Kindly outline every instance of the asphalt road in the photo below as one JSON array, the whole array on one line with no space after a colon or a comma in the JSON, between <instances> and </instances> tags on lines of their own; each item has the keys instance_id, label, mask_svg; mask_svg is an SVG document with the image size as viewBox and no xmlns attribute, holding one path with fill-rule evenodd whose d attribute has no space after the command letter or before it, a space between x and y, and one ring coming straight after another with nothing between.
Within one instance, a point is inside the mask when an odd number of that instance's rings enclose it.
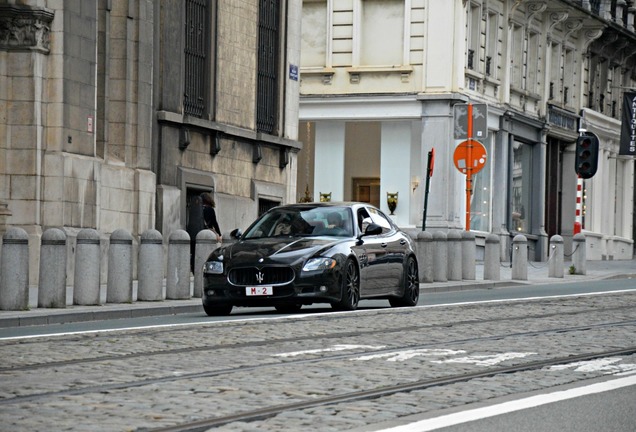
<instances>
[{"instance_id":1,"label":"asphalt road","mask_svg":"<svg viewBox=\"0 0 636 432\"><path fill-rule=\"evenodd\" d=\"M207 317L202 309L197 313L190 313L97 321L89 321L47 325L0 328L0 338L18 337L90 331L98 331L155 326L180 326L195 325L199 323L270 318L284 318L290 314L280 314L273 308L235 308L229 317ZM470 302L484 302L514 300L543 297L610 292L611 291L636 289L634 279L614 279L616 280L590 281L536 285L522 285L502 288L436 292L422 291L418 307L422 307ZM360 304L360 310L383 308L389 308L388 300L362 300ZM332 309L325 305L311 305L303 308L299 314L332 313Z\"/></svg>"}]
</instances>

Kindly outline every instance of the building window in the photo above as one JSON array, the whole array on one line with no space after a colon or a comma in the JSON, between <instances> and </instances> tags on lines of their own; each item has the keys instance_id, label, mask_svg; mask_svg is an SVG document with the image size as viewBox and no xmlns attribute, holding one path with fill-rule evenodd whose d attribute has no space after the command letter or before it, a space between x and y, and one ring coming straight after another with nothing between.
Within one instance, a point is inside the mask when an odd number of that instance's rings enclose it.
<instances>
[{"instance_id":1,"label":"building window","mask_svg":"<svg viewBox=\"0 0 636 432\"><path fill-rule=\"evenodd\" d=\"M359 65L370 66L385 66L402 65L406 63L404 56L405 32L405 16L404 1L398 0L363 0L361 4L361 30L359 50Z\"/></svg>"},{"instance_id":2,"label":"building window","mask_svg":"<svg viewBox=\"0 0 636 432\"><path fill-rule=\"evenodd\" d=\"M470 224L471 230L487 232L491 232L491 215L492 193L492 172L491 168L494 157L492 150L492 141L493 137L490 133L487 139L482 142L486 149L487 157L489 161L478 173L472 175L472 185L473 193L471 197L471 222Z\"/></svg>"},{"instance_id":3,"label":"building window","mask_svg":"<svg viewBox=\"0 0 636 432\"><path fill-rule=\"evenodd\" d=\"M475 4L470 3L467 13L468 14L466 23L467 53L467 60L466 67L471 70L475 70L481 72L480 62L481 60L481 23L482 23L481 10L480 6Z\"/></svg>"},{"instance_id":4,"label":"building window","mask_svg":"<svg viewBox=\"0 0 636 432\"><path fill-rule=\"evenodd\" d=\"M271 134L275 134L278 118L278 104L279 96L278 92L280 48L280 15L279 2L272 0L259 0L259 11L258 36L258 56L257 109L257 131Z\"/></svg>"},{"instance_id":5,"label":"building window","mask_svg":"<svg viewBox=\"0 0 636 432\"><path fill-rule=\"evenodd\" d=\"M487 23L486 58L486 75L491 76L496 79L498 76L496 64L497 66L499 63L499 33L498 14L494 12L488 12Z\"/></svg>"},{"instance_id":6,"label":"building window","mask_svg":"<svg viewBox=\"0 0 636 432\"><path fill-rule=\"evenodd\" d=\"M512 226L511 224L511 231L521 233L530 233L531 223L530 217L531 213L532 171L532 146L516 141L513 144L512 190L511 211Z\"/></svg>"},{"instance_id":7,"label":"building window","mask_svg":"<svg viewBox=\"0 0 636 432\"><path fill-rule=\"evenodd\" d=\"M209 19L208 4L207 0L185 0L185 54L184 59L185 63L184 110L185 114L201 118L205 112L207 99L206 95L207 81L207 60L209 32L208 27Z\"/></svg>"},{"instance_id":8,"label":"building window","mask_svg":"<svg viewBox=\"0 0 636 432\"><path fill-rule=\"evenodd\" d=\"M327 66L328 16L327 0L303 0L302 19L301 61L301 67L323 67Z\"/></svg>"}]
</instances>

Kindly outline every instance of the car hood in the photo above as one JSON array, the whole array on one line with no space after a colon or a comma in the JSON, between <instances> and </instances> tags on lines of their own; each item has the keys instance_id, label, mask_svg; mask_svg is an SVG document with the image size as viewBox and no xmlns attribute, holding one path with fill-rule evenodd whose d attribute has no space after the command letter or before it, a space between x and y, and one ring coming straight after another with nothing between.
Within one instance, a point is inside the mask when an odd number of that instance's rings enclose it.
<instances>
[{"instance_id":1,"label":"car hood","mask_svg":"<svg viewBox=\"0 0 636 432\"><path fill-rule=\"evenodd\" d=\"M340 239L336 240L322 237L323 238L272 238L248 240L241 240L231 245L226 246L216 250L213 254L213 258L218 258L222 254L224 261L232 260L232 266L267 264L267 263L290 264L303 260L315 255L319 255L339 243L346 242L346 239Z\"/></svg>"}]
</instances>

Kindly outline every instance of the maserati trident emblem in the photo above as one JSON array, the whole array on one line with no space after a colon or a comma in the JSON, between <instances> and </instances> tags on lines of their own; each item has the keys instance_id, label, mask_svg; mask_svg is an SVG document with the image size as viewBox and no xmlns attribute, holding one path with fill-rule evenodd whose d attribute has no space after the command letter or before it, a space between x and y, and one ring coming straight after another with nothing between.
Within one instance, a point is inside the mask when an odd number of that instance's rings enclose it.
<instances>
[{"instance_id":1,"label":"maserati trident emblem","mask_svg":"<svg viewBox=\"0 0 636 432\"><path fill-rule=\"evenodd\" d=\"M256 275L256 279L259 284L261 284L262 283L264 279L264 275L263 272L259 271L257 271Z\"/></svg>"}]
</instances>

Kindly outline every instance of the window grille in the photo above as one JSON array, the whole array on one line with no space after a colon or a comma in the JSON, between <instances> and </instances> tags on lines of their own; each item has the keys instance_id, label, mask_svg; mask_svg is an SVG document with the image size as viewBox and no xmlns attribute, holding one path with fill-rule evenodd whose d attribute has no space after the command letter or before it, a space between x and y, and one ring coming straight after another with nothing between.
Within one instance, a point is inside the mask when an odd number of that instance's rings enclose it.
<instances>
[{"instance_id":1,"label":"window grille","mask_svg":"<svg viewBox=\"0 0 636 432\"><path fill-rule=\"evenodd\" d=\"M278 94L280 35L280 17L279 2L274 0L260 0L259 17L258 66L257 99L257 131L271 134L275 132L278 115Z\"/></svg>"},{"instance_id":2,"label":"window grille","mask_svg":"<svg viewBox=\"0 0 636 432\"><path fill-rule=\"evenodd\" d=\"M206 70L208 43L208 0L185 0L185 74L184 113L199 118L203 116L206 106L206 98L205 94L206 84Z\"/></svg>"},{"instance_id":3,"label":"window grille","mask_svg":"<svg viewBox=\"0 0 636 432\"><path fill-rule=\"evenodd\" d=\"M474 68L474 56L475 52L473 49L469 49L468 51L467 66L468 69L473 70Z\"/></svg>"},{"instance_id":4,"label":"window grille","mask_svg":"<svg viewBox=\"0 0 636 432\"><path fill-rule=\"evenodd\" d=\"M487 76L490 76L491 74L491 69L492 57L488 56L487 58L486 56L486 67L485 71Z\"/></svg>"}]
</instances>

